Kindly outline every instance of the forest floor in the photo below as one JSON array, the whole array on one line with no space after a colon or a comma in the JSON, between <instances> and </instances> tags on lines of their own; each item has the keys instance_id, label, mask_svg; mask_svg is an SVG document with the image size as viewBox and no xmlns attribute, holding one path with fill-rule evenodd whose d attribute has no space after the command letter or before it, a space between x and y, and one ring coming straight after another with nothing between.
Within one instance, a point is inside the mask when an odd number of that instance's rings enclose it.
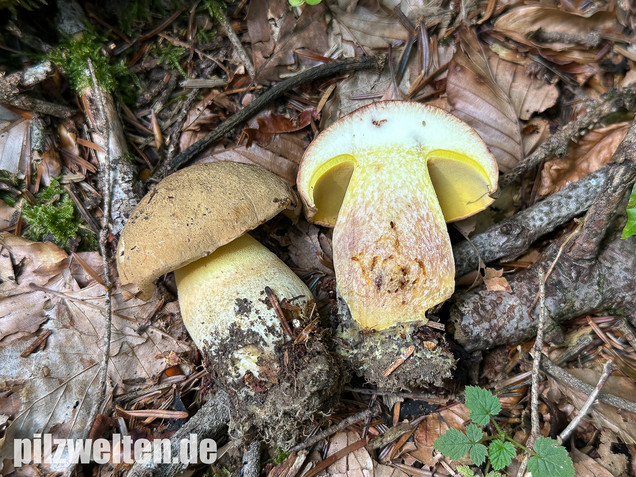
<instances>
[{"instance_id":1,"label":"forest floor","mask_svg":"<svg viewBox=\"0 0 636 477\"><path fill-rule=\"evenodd\" d=\"M636 476L636 181L636 7L628 0L522 2L515 0L324 0L315 5L283 0L118 1L92 2L24 0L0 3L0 463L1 475L113 475L174 475L182 471L201 475L336 476L533 475ZM120 281L116 263L117 242L135 206L165 178L187 166L224 161L256 165L283 179L296 194L298 170L308 146L323 129L362 106L386 100L412 101L445 110L473 127L496 159L500 178L490 208L447 227L455 259L455 294L428 312L427 319L383 334L360 330L351 342L339 335L350 316L338 293L332 228L311 223L300 206L267 222L252 233L303 280L315 297L315 309L300 329L290 316L294 305L268 297L293 339L285 342L276 376L267 383L252 376L226 388L183 326L174 275L162 276L149 300L142 300L138 288ZM171 446L190 434L216 439L218 457L214 463L132 464L111 457L78 465L70 461L16 464L14 443L39 433L66 439L171 439ZM259 411L249 408L242 417L232 413L246 392L275 409L283 398L272 390L293 375L292 393L316 383L302 382L302 367L322 345L338 364L333 386L306 422L283 409L256 422ZM280 444L277 418L294 439ZM378 352L382 338L395 348ZM311 349L309 335L321 345Z\"/></svg>"}]
</instances>

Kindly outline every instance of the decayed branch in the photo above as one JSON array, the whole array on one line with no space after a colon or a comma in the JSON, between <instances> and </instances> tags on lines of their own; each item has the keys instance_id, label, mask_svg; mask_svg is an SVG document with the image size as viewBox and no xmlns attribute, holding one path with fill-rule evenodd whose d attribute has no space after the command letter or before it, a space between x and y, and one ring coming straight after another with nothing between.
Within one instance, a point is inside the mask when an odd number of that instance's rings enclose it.
<instances>
[{"instance_id":1,"label":"decayed branch","mask_svg":"<svg viewBox=\"0 0 636 477\"><path fill-rule=\"evenodd\" d=\"M542 236L551 232L586 211L600 192L604 190L610 173L614 166L608 165L578 181L569 184L563 189L540 202L491 227L486 231L471 238L471 242L461 242L453 247L455 261L456 275L460 276L478 268L480 258L487 263L502 259L511 260L518 257L533 243Z\"/></svg>"},{"instance_id":2,"label":"decayed branch","mask_svg":"<svg viewBox=\"0 0 636 477\"><path fill-rule=\"evenodd\" d=\"M599 310L606 310L625 316L634 324L636 317L636 295L624 291L636 289L636 241L634 237L624 240L618 238L625 220L614 221L616 208L623 207L627 193L636 178L636 121L614 155L612 163L604 168L606 179L599 191L592 195L593 203L586 217L582 230L554 264L560 245L556 242L545 252L545 257L528 269L516 273L507 278L513 292L491 292L482 286L464 293L457 294L451 307L451 320L455 329L455 339L469 350L485 349L498 345L522 341L536 334L538 312L534 304L538 287L536 270L554 269L546 281L546 309L549 318L557 322ZM504 232L504 238L493 232L493 244L505 244L508 237ZM536 231L521 229L531 236ZM478 250L483 243L475 240Z\"/></svg>"}]
</instances>

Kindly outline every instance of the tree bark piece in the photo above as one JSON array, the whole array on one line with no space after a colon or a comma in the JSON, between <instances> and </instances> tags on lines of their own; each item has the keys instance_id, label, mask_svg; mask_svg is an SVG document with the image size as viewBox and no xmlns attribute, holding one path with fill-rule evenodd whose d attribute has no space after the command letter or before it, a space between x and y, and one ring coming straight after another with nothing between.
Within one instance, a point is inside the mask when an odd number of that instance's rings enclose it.
<instances>
[{"instance_id":1,"label":"tree bark piece","mask_svg":"<svg viewBox=\"0 0 636 477\"><path fill-rule=\"evenodd\" d=\"M560 258L556 258L560 247L558 243L551 244L544 259L508 278L512 292L490 292L483 286L455 296L450 312L456 340L469 350L486 349L499 345L514 343L530 338L536 333L538 309L535 305L538 286L537 270L553 270L546 280L546 310L550 319L557 322L592 312L604 310L627 317L632 324L636 324L636 296L633 292L636 288L636 237L620 239L620 232L624 224L624 205L636 175L636 120L614 154L613 162L603 169L607 169L605 185L595 195L581 231ZM490 245L497 244L499 237L495 234Z\"/></svg>"},{"instance_id":2,"label":"tree bark piece","mask_svg":"<svg viewBox=\"0 0 636 477\"><path fill-rule=\"evenodd\" d=\"M598 193L604 189L613 166L607 165L579 181L570 184L563 189L540 202L491 227L484 232L473 237L470 242L461 242L453 247L457 277L479 268L479 258L488 263L500 259L511 260L520 256L537 239L585 212L591 205Z\"/></svg>"},{"instance_id":3,"label":"tree bark piece","mask_svg":"<svg viewBox=\"0 0 636 477\"><path fill-rule=\"evenodd\" d=\"M613 89L608 92L599 100L590 102L586 110L581 116L567 124L559 131L552 135L531 154L503 176L499 183L499 187L503 188L515 181L526 172L538 166L542 160L552 155L564 156L567 152L567 148L569 141L576 137L585 130L592 127L603 117L621 107L632 109L636 95L636 83L633 83L622 89Z\"/></svg>"},{"instance_id":4,"label":"tree bark piece","mask_svg":"<svg viewBox=\"0 0 636 477\"><path fill-rule=\"evenodd\" d=\"M91 88L84 88L81 93L86 110L86 116L92 130L92 141L103 149L96 152L100 167L100 174L108 174L112 175L111 206L110 221L112 225L112 232L115 236L119 236L132 211L138 202L141 194L139 189L136 185L135 171L126 143L123 130L112 95L104 90L99 85ZM105 160L108 155L111 161ZM110 168L106 167L110 161Z\"/></svg>"},{"instance_id":5,"label":"tree bark piece","mask_svg":"<svg viewBox=\"0 0 636 477\"><path fill-rule=\"evenodd\" d=\"M636 236L622 241L618 233L601 253L597 260L577 259L566 254L560 258L546 284L546 307L549 317L558 322L596 311L604 310L636 318L636 296L632 291L636 289ZM532 308L538 290L537 267L547 270L552 263L559 246L554 246L546 259L507 278L513 293L491 292L483 286L457 295L453 301L450 312L456 340L469 351L487 349L500 345L515 343L531 338L536 332L538 307Z\"/></svg>"}]
</instances>

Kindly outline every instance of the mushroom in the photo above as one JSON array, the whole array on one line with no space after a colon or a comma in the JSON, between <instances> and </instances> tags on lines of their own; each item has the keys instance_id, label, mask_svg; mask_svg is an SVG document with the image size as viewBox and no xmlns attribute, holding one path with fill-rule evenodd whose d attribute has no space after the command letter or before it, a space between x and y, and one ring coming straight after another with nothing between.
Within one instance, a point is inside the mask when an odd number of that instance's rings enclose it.
<instances>
[{"instance_id":1,"label":"mushroom","mask_svg":"<svg viewBox=\"0 0 636 477\"><path fill-rule=\"evenodd\" d=\"M304 203L307 217L318 224L333 227L333 259L338 289L349 308L352 317L361 328L381 330L400 323L424 319L427 310L449 298L454 290L454 260L446 223L466 218L486 208L493 200L490 196L496 189L498 174L497 162L477 133L461 120L440 109L414 102L400 101L383 101L361 108L338 120L316 137L304 154L298 174L298 189Z\"/></svg>"},{"instance_id":2,"label":"mushroom","mask_svg":"<svg viewBox=\"0 0 636 477\"><path fill-rule=\"evenodd\" d=\"M288 208L294 206L294 195L285 181L261 167L231 162L217 162L191 166L168 176L140 201L123 230L117 248L117 266L122 283L134 283L141 289L140 296L146 300L152 293L154 280L171 271L175 271L179 302L184 324L196 344L203 352L218 388L240 390L243 406L237 405L233 422L243 419L248 427L253 407L248 398L284 382L282 347L295 343L292 337L285 335L284 328L291 329L271 303L271 296L287 301L301 330L310 315L313 298L308 288L276 255L246 233ZM333 363L319 344L314 343L316 363L307 358L309 378L322 371L316 382L326 393L334 391L333 381L339 379L339 373L332 370ZM295 396L301 405L306 405L302 398ZM317 411L315 407L304 411L310 413ZM279 427L271 425L273 434Z\"/></svg>"}]
</instances>

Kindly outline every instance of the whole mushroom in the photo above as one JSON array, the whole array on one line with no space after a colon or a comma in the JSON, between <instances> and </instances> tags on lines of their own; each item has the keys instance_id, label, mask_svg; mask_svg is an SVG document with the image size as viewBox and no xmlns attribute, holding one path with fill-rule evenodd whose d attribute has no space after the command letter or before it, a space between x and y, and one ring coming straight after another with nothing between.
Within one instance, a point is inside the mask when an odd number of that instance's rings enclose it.
<instances>
[{"instance_id":1,"label":"whole mushroom","mask_svg":"<svg viewBox=\"0 0 636 477\"><path fill-rule=\"evenodd\" d=\"M316 137L304 154L298 174L298 189L304 203L306 216L318 224L333 227L333 260L338 290L349 310L357 330L387 331L383 336L392 337L399 333L394 329L410 322L426 320L426 311L450 297L454 290L454 260L446 223L466 218L486 208L493 200L490 196L497 187L498 169L495 159L477 133L461 120L438 108L407 101L383 101L361 108L339 119ZM442 362L441 371L423 379L439 382L441 377L448 377L453 357L441 351L439 339L433 343L425 338L402 341L399 346L367 345L363 353L375 353L357 366L369 366L382 360L382 366L398 358L403 349L413 344L416 358L430 359L433 348ZM377 366L368 379L381 383L384 377Z\"/></svg>"},{"instance_id":2,"label":"whole mushroom","mask_svg":"<svg viewBox=\"0 0 636 477\"><path fill-rule=\"evenodd\" d=\"M295 322L298 333L308 324L313 306L313 298L305 284L273 253L246 233L267 221L285 209L295 207L294 195L285 181L261 167L231 162L217 162L191 166L168 176L143 198L131 215L121 234L117 249L117 264L121 283L134 283L141 289L140 296L146 300L152 293L154 280L174 270L183 321L195 344L202 350L217 388L236 391L236 407L233 411L233 426L242 433L255 429L266 439L284 445L294 440L299 427L312 420L315 414L327 410L341 383L337 365L318 334L300 343L294 342L294 331L287 321ZM271 303L273 297L288 304L287 313L294 316L282 316ZM307 381L306 386L293 388L293 383L298 380Z\"/></svg>"}]
</instances>

